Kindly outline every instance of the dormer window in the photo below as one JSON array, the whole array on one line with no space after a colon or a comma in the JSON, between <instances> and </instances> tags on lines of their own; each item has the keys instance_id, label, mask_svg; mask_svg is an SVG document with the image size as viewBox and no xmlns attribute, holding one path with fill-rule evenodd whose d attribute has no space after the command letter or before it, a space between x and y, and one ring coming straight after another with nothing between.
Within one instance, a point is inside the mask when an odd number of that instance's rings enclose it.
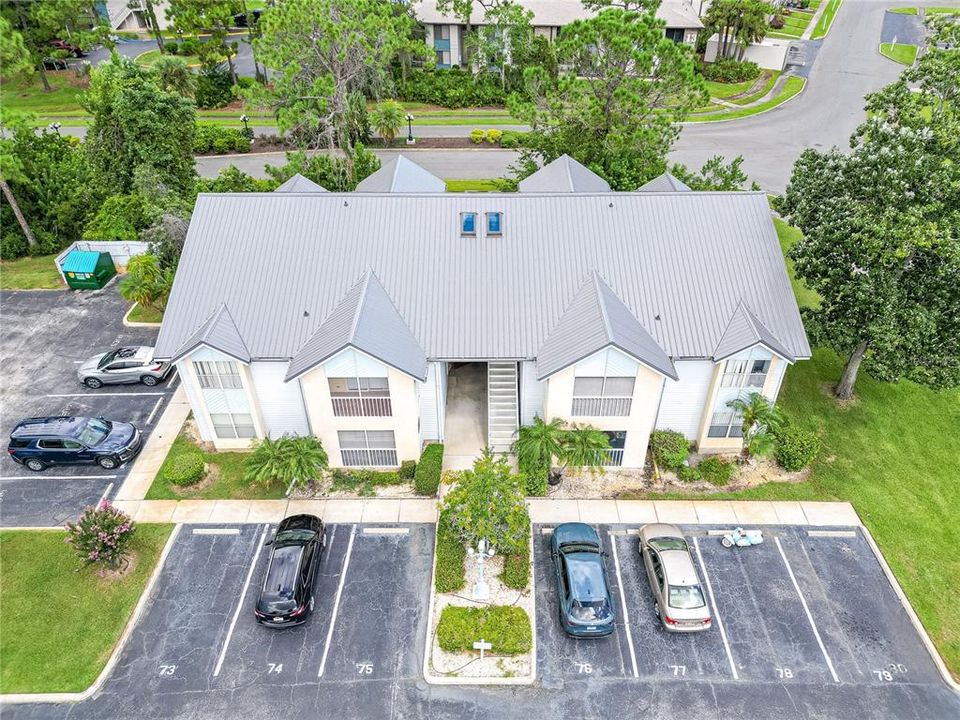
<instances>
[{"instance_id":1,"label":"dormer window","mask_svg":"<svg viewBox=\"0 0 960 720\"><path fill-rule=\"evenodd\" d=\"M493 235L497 236L502 235L502 213L498 212L486 212L487 228L487 235Z\"/></svg>"},{"instance_id":2,"label":"dormer window","mask_svg":"<svg viewBox=\"0 0 960 720\"><path fill-rule=\"evenodd\" d=\"M477 214L473 212L465 212L460 215L461 233L463 235L474 236L477 234L476 225Z\"/></svg>"}]
</instances>

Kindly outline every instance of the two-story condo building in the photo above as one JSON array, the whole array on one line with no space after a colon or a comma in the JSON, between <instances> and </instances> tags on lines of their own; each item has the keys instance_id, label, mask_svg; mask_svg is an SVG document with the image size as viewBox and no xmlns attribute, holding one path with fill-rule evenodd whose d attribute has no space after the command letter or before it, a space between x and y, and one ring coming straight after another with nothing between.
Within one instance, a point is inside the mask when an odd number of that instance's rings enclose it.
<instances>
[{"instance_id":1,"label":"two-story condo building","mask_svg":"<svg viewBox=\"0 0 960 720\"><path fill-rule=\"evenodd\" d=\"M437 67L446 68L465 65L464 49L466 26L451 10L441 11L437 6L437 0L418 0L412 4L416 17L424 25L427 45L435 50ZM560 34L563 27L577 20L591 17L595 12L585 8L580 0L520 0L519 4L533 13L532 24L535 33L554 42ZM676 42L694 45L703 26L698 14L699 2L695 7L694 0L663 0L656 12L656 17L665 22L665 35ZM486 25L485 8L475 0L470 20L473 26Z\"/></svg>"},{"instance_id":2,"label":"two-story condo building","mask_svg":"<svg viewBox=\"0 0 960 720\"><path fill-rule=\"evenodd\" d=\"M642 467L652 429L678 429L705 452L739 450L740 420L726 403L755 390L775 400L787 365L811 355L763 192L693 192L668 175L633 193L612 192L603 180L565 155L520 183L519 193L445 193L443 182L403 157L393 160L350 193L330 193L299 176L273 193L201 194L198 198L155 353L176 363L201 436L219 448L247 448L257 437L313 434L321 439L334 466L390 466L418 457L424 442L443 441L465 456L488 446L506 452L518 427L538 416L594 425L611 436L610 466Z\"/></svg>"}]
</instances>

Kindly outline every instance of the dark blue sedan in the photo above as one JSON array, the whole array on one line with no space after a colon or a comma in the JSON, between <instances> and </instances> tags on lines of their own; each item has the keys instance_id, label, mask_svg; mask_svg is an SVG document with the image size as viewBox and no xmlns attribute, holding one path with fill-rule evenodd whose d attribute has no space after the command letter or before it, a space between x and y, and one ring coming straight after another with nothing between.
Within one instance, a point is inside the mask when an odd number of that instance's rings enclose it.
<instances>
[{"instance_id":1,"label":"dark blue sedan","mask_svg":"<svg viewBox=\"0 0 960 720\"><path fill-rule=\"evenodd\" d=\"M566 633L575 637L597 637L611 634L614 629L615 616L606 575L600 538L594 528L584 523L565 523L555 528L551 541L551 555L554 565L558 589L560 622Z\"/></svg>"}]
</instances>

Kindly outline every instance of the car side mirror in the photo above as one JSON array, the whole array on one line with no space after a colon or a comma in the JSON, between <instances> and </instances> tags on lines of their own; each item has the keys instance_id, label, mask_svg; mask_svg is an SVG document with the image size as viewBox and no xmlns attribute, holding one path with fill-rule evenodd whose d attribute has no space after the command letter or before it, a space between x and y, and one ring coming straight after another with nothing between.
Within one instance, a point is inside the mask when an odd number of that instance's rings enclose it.
<instances>
[{"instance_id":1,"label":"car side mirror","mask_svg":"<svg viewBox=\"0 0 960 720\"><path fill-rule=\"evenodd\" d=\"M601 554L602 557L608 557L610 556L608 552L606 551L602 551Z\"/></svg>"}]
</instances>

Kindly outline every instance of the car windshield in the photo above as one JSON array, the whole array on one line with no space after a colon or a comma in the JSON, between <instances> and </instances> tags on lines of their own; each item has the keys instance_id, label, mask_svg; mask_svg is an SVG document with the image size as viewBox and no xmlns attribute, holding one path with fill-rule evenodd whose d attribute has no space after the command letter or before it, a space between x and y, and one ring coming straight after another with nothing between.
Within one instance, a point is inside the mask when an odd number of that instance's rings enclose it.
<instances>
[{"instance_id":1,"label":"car windshield","mask_svg":"<svg viewBox=\"0 0 960 720\"><path fill-rule=\"evenodd\" d=\"M262 603L268 612L282 612L295 607L295 590L300 559L302 552L302 547L293 545L287 545L274 548L270 565L265 579L261 597Z\"/></svg>"},{"instance_id":2,"label":"car windshield","mask_svg":"<svg viewBox=\"0 0 960 720\"><path fill-rule=\"evenodd\" d=\"M98 368L102 369L105 367L115 359L120 351L120 348L104 355L101 359L98 364Z\"/></svg>"},{"instance_id":3,"label":"car windshield","mask_svg":"<svg viewBox=\"0 0 960 720\"><path fill-rule=\"evenodd\" d=\"M88 447L96 446L106 438L110 431L111 425L108 421L97 419L90 419L77 435L77 440Z\"/></svg>"},{"instance_id":4,"label":"car windshield","mask_svg":"<svg viewBox=\"0 0 960 720\"><path fill-rule=\"evenodd\" d=\"M570 615L576 620L582 622L598 622L606 620L611 616L610 606L608 602L604 600L595 600L586 602L576 601L573 602L570 609Z\"/></svg>"},{"instance_id":5,"label":"car windshield","mask_svg":"<svg viewBox=\"0 0 960 720\"><path fill-rule=\"evenodd\" d=\"M649 541L649 545L655 549L661 552L678 550L681 551L689 551L688 545L683 538L675 537L659 537Z\"/></svg>"},{"instance_id":6,"label":"car windshield","mask_svg":"<svg viewBox=\"0 0 960 720\"><path fill-rule=\"evenodd\" d=\"M703 594L699 585L691 585L687 586L671 585L669 588L669 598L668 602L670 607L678 609L695 609L704 607L706 603Z\"/></svg>"},{"instance_id":7,"label":"car windshield","mask_svg":"<svg viewBox=\"0 0 960 720\"><path fill-rule=\"evenodd\" d=\"M274 541L276 545L291 544L297 544L309 541L316 535L315 531L306 529L291 529L277 533Z\"/></svg>"}]
</instances>

